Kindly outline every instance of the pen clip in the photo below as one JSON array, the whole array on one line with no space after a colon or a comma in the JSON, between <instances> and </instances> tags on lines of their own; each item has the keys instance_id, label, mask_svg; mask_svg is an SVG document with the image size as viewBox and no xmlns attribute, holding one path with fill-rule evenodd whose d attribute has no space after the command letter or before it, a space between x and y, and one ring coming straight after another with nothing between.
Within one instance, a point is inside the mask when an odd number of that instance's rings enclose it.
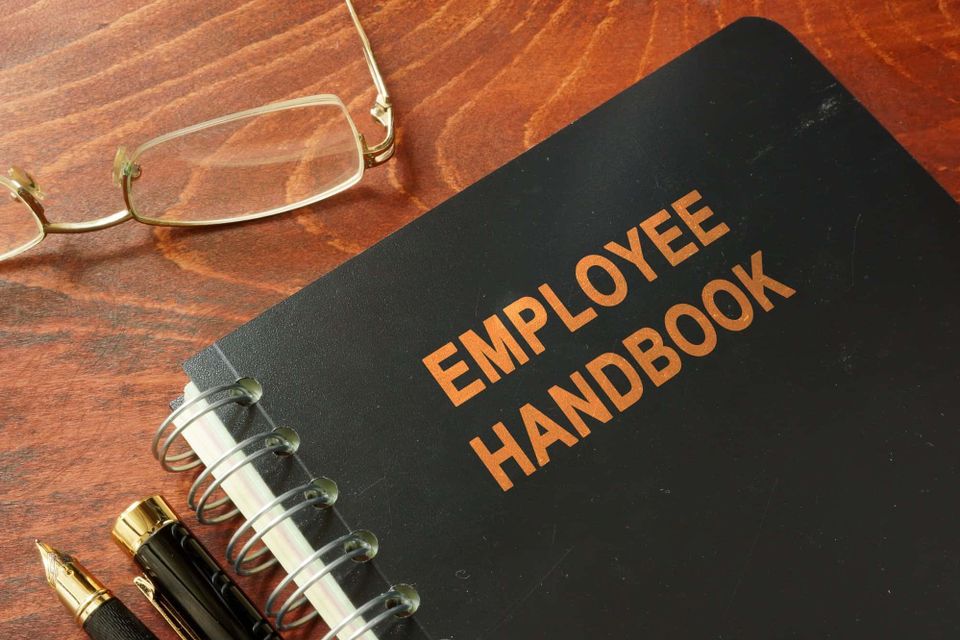
<instances>
[{"instance_id":1,"label":"pen clip","mask_svg":"<svg viewBox=\"0 0 960 640\"><path fill-rule=\"evenodd\" d=\"M182 640L204 640L192 632L186 625L175 610L167 605L165 599L158 595L156 588L150 580L142 576L136 576L133 581L135 585L148 601L153 605L168 624Z\"/></svg>"}]
</instances>

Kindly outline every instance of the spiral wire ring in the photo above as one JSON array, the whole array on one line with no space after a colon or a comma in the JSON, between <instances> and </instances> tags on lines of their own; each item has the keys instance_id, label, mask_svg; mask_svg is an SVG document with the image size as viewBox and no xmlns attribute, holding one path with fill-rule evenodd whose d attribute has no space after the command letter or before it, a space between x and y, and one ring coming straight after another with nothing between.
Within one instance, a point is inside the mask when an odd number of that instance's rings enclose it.
<instances>
[{"instance_id":1,"label":"spiral wire ring","mask_svg":"<svg viewBox=\"0 0 960 640\"><path fill-rule=\"evenodd\" d=\"M173 455L168 455L170 447L181 434L197 420L206 414L229 404L236 403L246 406L256 403L262 395L262 388L258 382L251 378L240 378L236 382L212 387L186 402L168 415L156 431L151 444L151 452L165 470L172 472L187 471L203 463L192 449ZM160 446L161 438L169 426L189 409L207 398L225 392L229 393L228 396L212 403L177 427L169 434ZM172 465L172 463L192 458L192 461L181 465Z\"/></svg>"},{"instance_id":2,"label":"spiral wire ring","mask_svg":"<svg viewBox=\"0 0 960 640\"><path fill-rule=\"evenodd\" d=\"M268 532L288 518L292 518L299 511L309 506L320 508L328 508L334 504L337 498L337 485L327 478L315 478L278 496L264 506L241 526L232 536L226 548L227 563L233 565L235 571L240 575L252 575L273 566L279 561L274 557L251 568L243 567L244 563L256 559L269 552L269 548L264 545L254 553L250 553L256 543L262 539ZM303 494L303 499L295 505L274 518L262 529L258 530L240 549L234 559L234 552L244 534L251 530L255 522L275 508L294 496Z\"/></svg>"},{"instance_id":3,"label":"spiral wire ring","mask_svg":"<svg viewBox=\"0 0 960 640\"><path fill-rule=\"evenodd\" d=\"M270 453L289 454L295 452L296 446L293 439L285 436L283 432L293 432L289 429L282 427L271 432L259 434L245 439L227 451L196 478L189 490L187 502L189 507L195 511L199 522L203 524L212 524L226 521L239 513L239 509L235 508L226 513L211 517L205 515L206 510L216 508L229 502L230 498L226 496L207 504L213 494L227 478L240 469L257 459ZM212 476L214 470L236 453L261 441L265 445L244 457L230 467L219 477L213 480L197 502L196 495L205 480Z\"/></svg>"},{"instance_id":4,"label":"spiral wire ring","mask_svg":"<svg viewBox=\"0 0 960 640\"><path fill-rule=\"evenodd\" d=\"M390 617L407 617L413 614L419 606L419 596L414 588L408 585L395 585L391 589L368 601L342 620L325 635L322 640L335 640L338 633L344 629L348 624L382 603L386 603L387 609L371 619L362 627L349 636L348 640L356 640L382 622Z\"/></svg>"},{"instance_id":5,"label":"spiral wire ring","mask_svg":"<svg viewBox=\"0 0 960 640\"><path fill-rule=\"evenodd\" d=\"M377 539L370 531L360 530L346 534L322 547L306 558L277 585L266 602L265 611L267 616L275 616L276 628L281 631L301 626L320 614L315 609L290 623L284 623L284 619L290 612L306 603L307 599L303 594L312 586L341 565L351 560L366 562L376 555L378 548ZM281 595L286 586L293 582L304 569L330 551L340 546L344 547L344 552L317 573L312 575L289 596L278 610L274 611L273 606Z\"/></svg>"},{"instance_id":6,"label":"spiral wire ring","mask_svg":"<svg viewBox=\"0 0 960 640\"><path fill-rule=\"evenodd\" d=\"M283 631L301 626L319 615L316 609L289 623L284 623L284 617L307 602L306 590L348 561L365 562L377 555L379 543L375 535L367 530L357 530L342 536L310 554L274 588L266 602L265 614L275 617L277 630ZM264 505L233 534L226 548L227 560L239 575L252 575L277 564L276 557L249 568L243 566L267 553L271 550L262 541L263 537L281 523L309 506L328 508L336 502L338 491L335 482L319 477L285 492ZM202 524L220 523L239 514L238 508L208 518L205 513L230 502L229 495L210 502L210 498L232 474L266 454L286 455L295 453L299 446L299 436L292 429L282 427L247 438L225 452L196 478L190 488L187 501ZM203 463L193 448L170 456L171 446L189 427L206 414L233 403L248 406L259 401L263 393L260 383L253 378L243 377L232 383L218 385L200 393L169 414L156 431L151 444L152 453L166 471L179 472L195 468ZM346 639L356 640L390 617L409 617L419 608L420 598L415 588L406 584L396 584L387 591L369 600L329 630L322 640L335 640L338 634L351 623L383 603L386 607ZM274 606L286 588L309 566L337 547L342 547L341 554L296 588L277 611ZM242 537L253 529L254 523L298 494L304 495L301 500L272 519L260 530L254 533L233 557ZM196 496L205 481L212 477L215 470L236 454L255 444L262 445L228 468L219 478L215 478L197 500ZM174 421L200 402L221 393L229 394L209 404L174 429L164 439L164 434ZM262 548L253 551L259 541ZM184 464L171 464L187 460Z\"/></svg>"}]
</instances>

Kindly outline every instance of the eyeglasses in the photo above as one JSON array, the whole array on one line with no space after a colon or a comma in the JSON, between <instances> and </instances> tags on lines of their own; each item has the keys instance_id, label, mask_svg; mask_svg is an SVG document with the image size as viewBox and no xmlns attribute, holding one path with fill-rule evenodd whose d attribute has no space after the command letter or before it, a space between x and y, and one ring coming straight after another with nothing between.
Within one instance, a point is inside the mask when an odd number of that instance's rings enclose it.
<instances>
[{"instance_id":1,"label":"eyeglasses","mask_svg":"<svg viewBox=\"0 0 960 640\"><path fill-rule=\"evenodd\" d=\"M210 226L254 220L303 207L343 191L360 181L364 170L386 162L394 154L394 118L390 99L367 37L350 0L344 0L360 38L365 59L378 95L370 114L386 130L383 142L369 147L338 96L316 95L280 102L220 117L156 137L130 152L124 146L118 149L113 166L113 180L122 190L125 209L111 215L84 222L48 222L42 205L43 193L31 174L17 167L11 168L6 177L0 175L0 196L4 187L11 197L0 202L0 260L11 258L39 244L47 234L96 232L133 219L144 224L167 226Z\"/></svg>"}]
</instances>

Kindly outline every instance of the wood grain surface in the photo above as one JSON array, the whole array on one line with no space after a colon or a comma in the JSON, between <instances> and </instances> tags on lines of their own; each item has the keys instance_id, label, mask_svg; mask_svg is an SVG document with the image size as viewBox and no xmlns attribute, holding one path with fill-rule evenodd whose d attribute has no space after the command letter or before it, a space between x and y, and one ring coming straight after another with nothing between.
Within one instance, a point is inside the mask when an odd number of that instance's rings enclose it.
<instances>
[{"instance_id":1,"label":"wood grain surface","mask_svg":"<svg viewBox=\"0 0 960 640\"><path fill-rule=\"evenodd\" d=\"M398 156L386 166L369 172L359 186L326 202L270 220L217 230L169 230L130 223L97 234L53 237L20 258L0 267L0 638L83 638L47 589L32 542L37 537L77 554L166 640L175 638L131 586L133 566L108 538L112 520L128 503L150 492L162 492L185 514L184 495L191 478L163 473L148 452L149 438L185 380L179 364L193 353L428 210L739 17L762 14L783 24L810 48L954 197L960 196L960 0L809 0L803 1L675 0L355 0L395 99L399 125ZM0 2L0 159L30 169L47 192L50 220L81 220L117 211L123 204L109 177L114 151L193 122L272 101L315 93L338 93L371 139L380 133L366 114L374 95L346 11L338 0L279 2L272 0L155 0L23 0ZM193 526L220 558L230 528ZM240 581L261 604L278 574ZM289 636L318 638L323 624Z\"/></svg>"}]
</instances>

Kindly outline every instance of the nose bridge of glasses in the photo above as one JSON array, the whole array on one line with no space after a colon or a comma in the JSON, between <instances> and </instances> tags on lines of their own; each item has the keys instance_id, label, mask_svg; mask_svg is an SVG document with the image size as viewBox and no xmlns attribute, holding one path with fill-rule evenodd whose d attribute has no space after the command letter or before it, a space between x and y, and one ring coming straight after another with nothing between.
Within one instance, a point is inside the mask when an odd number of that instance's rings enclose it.
<instances>
[{"instance_id":1,"label":"nose bridge of glasses","mask_svg":"<svg viewBox=\"0 0 960 640\"><path fill-rule=\"evenodd\" d=\"M49 222L45 214L44 208L40 202L44 197L44 193L35 179L29 172L17 166L13 166L9 168L6 176L0 175L0 185L7 190L11 198L22 201L32 210L42 225L44 234L53 233L84 233L104 229L124 222L133 216L125 209L97 219L81 222Z\"/></svg>"}]
</instances>

